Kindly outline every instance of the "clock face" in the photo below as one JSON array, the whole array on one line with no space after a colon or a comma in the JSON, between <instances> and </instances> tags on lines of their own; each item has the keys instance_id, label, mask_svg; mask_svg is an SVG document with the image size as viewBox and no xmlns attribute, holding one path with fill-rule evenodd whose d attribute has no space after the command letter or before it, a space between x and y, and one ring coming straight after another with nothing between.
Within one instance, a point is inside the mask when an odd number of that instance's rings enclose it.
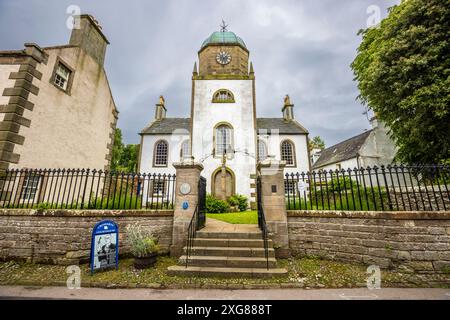
<instances>
[{"instance_id":1,"label":"clock face","mask_svg":"<svg viewBox=\"0 0 450 320\"><path fill-rule=\"evenodd\" d=\"M223 51L221 51L217 54L216 59L219 64L225 65L231 62L231 57L230 53Z\"/></svg>"}]
</instances>

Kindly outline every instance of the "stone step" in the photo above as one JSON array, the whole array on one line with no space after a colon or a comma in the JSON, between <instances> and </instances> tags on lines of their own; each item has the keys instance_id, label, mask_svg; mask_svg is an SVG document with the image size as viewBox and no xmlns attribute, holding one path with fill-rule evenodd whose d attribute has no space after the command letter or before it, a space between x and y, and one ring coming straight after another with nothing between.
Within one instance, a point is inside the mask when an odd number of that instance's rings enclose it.
<instances>
[{"instance_id":1,"label":"stone step","mask_svg":"<svg viewBox=\"0 0 450 320\"><path fill-rule=\"evenodd\" d=\"M209 238L230 239L262 239L262 234L260 231L252 232L215 232L201 231L197 231L196 236L199 238Z\"/></svg>"},{"instance_id":2,"label":"stone step","mask_svg":"<svg viewBox=\"0 0 450 320\"><path fill-rule=\"evenodd\" d=\"M241 247L260 248L264 248L264 243L262 239L237 239L215 238L195 238L193 245L197 247ZM273 244L271 239L268 239L268 247L273 249Z\"/></svg>"},{"instance_id":3,"label":"stone step","mask_svg":"<svg viewBox=\"0 0 450 320\"><path fill-rule=\"evenodd\" d=\"M218 267L210 267L188 266L187 268L183 266L169 266L168 271L169 275L173 275L194 276L212 276L234 278L240 278L244 277L251 278L270 278L276 276L282 276L287 274L287 270L282 268L272 268L268 269L264 268L240 268Z\"/></svg>"},{"instance_id":4,"label":"stone step","mask_svg":"<svg viewBox=\"0 0 450 320\"><path fill-rule=\"evenodd\" d=\"M239 247L203 247L192 247L189 255L204 256L217 256L240 257L265 257L265 252L264 248ZM268 250L269 257L275 257L275 253L274 249L269 247ZM184 251L185 255L187 249L185 246Z\"/></svg>"},{"instance_id":5,"label":"stone step","mask_svg":"<svg viewBox=\"0 0 450 320\"><path fill-rule=\"evenodd\" d=\"M200 256L190 255L189 258L189 265L195 266L214 267L244 268L263 268L267 266L267 262L266 258L262 257L239 257L217 256ZM269 268L276 268L277 264L275 258L268 258ZM186 256L184 255L179 258L179 265L185 265L186 261Z\"/></svg>"}]
</instances>

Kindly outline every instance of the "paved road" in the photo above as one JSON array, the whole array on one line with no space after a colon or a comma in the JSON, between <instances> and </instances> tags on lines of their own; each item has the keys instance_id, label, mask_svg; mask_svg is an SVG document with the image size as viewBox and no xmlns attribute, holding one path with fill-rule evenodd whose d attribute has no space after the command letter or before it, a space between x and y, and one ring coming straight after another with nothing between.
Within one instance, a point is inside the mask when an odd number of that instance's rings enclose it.
<instances>
[{"instance_id":1,"label":"paved road","mask_svg":"<svg viewBox=\"0 0 450 320\"><path fill-rule=\"evenodd\" d=\"M387 299L392 300L400 299L417 300L450 300L450 289L424 289L382 288L378 290L369 290L364 288L350 289L313 289L309 290L301 289L272 289L242 290L190 289L177 290L169 289L162 290L150 289L116 289L82 288L78 290L71 290L64 287L34 287L12 286L0 286L0 299L100 299L125 300L129 299L138 300L206 300L210 299L231 300L345 300L383 300Z\"/></svg>"}]
</instances>

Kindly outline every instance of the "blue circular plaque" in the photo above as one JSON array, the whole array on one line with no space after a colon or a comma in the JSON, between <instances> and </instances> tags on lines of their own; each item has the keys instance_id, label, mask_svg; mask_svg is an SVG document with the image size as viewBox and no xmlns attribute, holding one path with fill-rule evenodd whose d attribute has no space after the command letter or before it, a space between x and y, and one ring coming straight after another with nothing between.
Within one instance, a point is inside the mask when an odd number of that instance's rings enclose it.
<instances>
[{"instance_id":1,"label":"blue circular plaque","mask_svg":"<svg viewBox=\"0 0 450 320\"><path fill-rule=\"evenodd\" d=\"M184 201L182 205L182 207L184 210L188 209L189 205L190 204L186 201Z\"/></svg>"}]
</instances>

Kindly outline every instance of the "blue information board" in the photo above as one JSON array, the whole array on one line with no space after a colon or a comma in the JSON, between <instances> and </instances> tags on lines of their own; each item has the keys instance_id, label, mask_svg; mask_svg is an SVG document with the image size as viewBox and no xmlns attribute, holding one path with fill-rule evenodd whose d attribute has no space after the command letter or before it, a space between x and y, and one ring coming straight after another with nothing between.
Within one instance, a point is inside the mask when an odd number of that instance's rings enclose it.
<instances>
[{"instance_id":1,"label":"blue information board","mask_svg":"<svg viewBox=\"0 0 450 320\"><path fill-rule=\"evenodd\" d=\"M95 271L114 267L118 270L118 259L119 237L118 225L114 221L108 220L104 220L99 222L94 226L92 234L90 259L91 269L91 274Z\"/></svg>"}]
</instances>

